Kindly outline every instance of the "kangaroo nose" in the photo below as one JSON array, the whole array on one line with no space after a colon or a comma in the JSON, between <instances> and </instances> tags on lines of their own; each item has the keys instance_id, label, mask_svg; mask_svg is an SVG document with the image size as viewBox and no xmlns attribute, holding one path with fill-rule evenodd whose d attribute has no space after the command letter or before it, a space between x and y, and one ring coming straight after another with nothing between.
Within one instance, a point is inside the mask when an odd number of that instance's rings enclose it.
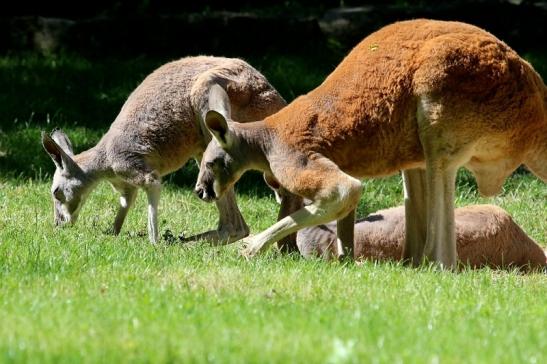
<instances>
[{"instance_id":1,"label":"kangaroo nose","mask_svg":"<svg viewBox=\"0 0 547 364\"><path fill-rule=\"evenodd\" d=\"M203 199L205 198L205 189L200 186L201 187L196 187L196 189L194 191L198 198Z\"/></svg>"},{"instance_id":2,"label":"kangaroo nose","mask_svg":"<svg viewBox=\"0 0 547 364\"><path fill-rule=\"evenodd\" d=\"M209 187L201 185L196 187L195 191L194 191L198 197L204 201L209 202L215 199L215 194L212 188L207 188Z\"/></svg>"}]
</instances>

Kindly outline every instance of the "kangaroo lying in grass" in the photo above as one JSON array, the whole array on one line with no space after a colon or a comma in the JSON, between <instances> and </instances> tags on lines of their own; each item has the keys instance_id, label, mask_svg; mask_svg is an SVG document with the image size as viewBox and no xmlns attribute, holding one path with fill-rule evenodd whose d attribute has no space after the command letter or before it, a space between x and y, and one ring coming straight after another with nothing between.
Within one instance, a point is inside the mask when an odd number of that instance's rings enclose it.
<instances>
[{"instance_id":1,"label":"kangaroo lying in grass","mask_svg":"<svg viewBox=\"0 0 547 364\"><path fill-rule=\"evenodd\" d=\"M207 200L222 197L247 169L257 169L292 193L313 201L247 241L243 254L252 257L276 241L302 228L337 220L337 235L349 255L353 246L354 210L361 195L360 178L392 175L403 169L406 213L404 259L418 265L425 258L449 268L455 266L457 260L454 217L454 188L457 169L463 165L474 174L481 194L489 196L499 192L504 181L522 162L541 179L547 182L547 90L542 80L532 67L504 43L485 31L469 24L429 20L412 20L392 24L370 35L357 45L325 81L318 87L262 121L244 124L232 122L222 109L212 109L206 113L206 124L215 139L208 145L201 162L196 192L209 191Z\"/></svg>"},{"instance_id":2,"label":"kangaroo lying in grass","mask_svg":"<svg viewBox=\"0 0 547 364\"><path fill-rule=\"evenodd\" d=\"M472 267L512 268L533 269L543 268L547 266L546 252L519 227L505 210L493 205L472 205L455 209L455 225L457 250L459 261ZM404 205L378 211L358 220L354 226L355 250L355 259L391 260L397 261L402 259L405 234L405 212ZM299 251L304 258L320 257L327 260L338 259L345 253L336 235L336 221L323 225L305 228L298 231L296 237L296 243ZM296 211L310 201L298 201L282 187L267 179L265 180L275 193L277 202L287 210L285 214Z\"/></svg>"},{"instance_id":3,"label":"kangaroo lying in grass","mask_svg":"<svg viewBox=\"0 0 547 364\"><path fill-rule=\"evenodd\" d=\"M475 267L489 266L493 268L512 267L536 269L547 266L547 259L545 253L539 245L533 240L517 225L506 211L493 205L472 205L455 209L455 224L457 251L460 262ZM381 260L401 260L405 236L405 208L401 206L376 212L363 219L358 220L355 226L355 259L361 258ZM336 237L336 222L303 229L297 232L297 243L299 250L304 257L323 257L327 259L337 259L342 253Z\"/></svg>"},{"instance_id":4,"label":"kangaroo lying in grass","mask_svg":"<svg viewBox=\"0 0 547 364\"><path fill-rule=\"evenodd\" d=\"M163 65L147 77L127 99L115 121L96 146L74 156L71 143L66 135L60 131L54 131L51 136L42 133L42 144L56 166L51 190L54 203L54 221L57 225L75 222L82 206L89 194L101 180L108 180L121 195L120 206L115 219L113 229L115 234L119 233L128 211L134 202L138 188L145 189L148 199L148 230L150 242L156 243L158 239L158 208L162 176L179 169L191 158L200 159L211 137L203 122L206 110L220 108L226 112L226 116L242 122L262 119L285 106L285 101L260 73L242 60L202 56L185 58ZM248 235L249 230L238 209L232 189L229 189L217 203L220 216L218 230L204 233L188 239L204 239L221 243L232 242Z\"/></svg>"}]
</instances>

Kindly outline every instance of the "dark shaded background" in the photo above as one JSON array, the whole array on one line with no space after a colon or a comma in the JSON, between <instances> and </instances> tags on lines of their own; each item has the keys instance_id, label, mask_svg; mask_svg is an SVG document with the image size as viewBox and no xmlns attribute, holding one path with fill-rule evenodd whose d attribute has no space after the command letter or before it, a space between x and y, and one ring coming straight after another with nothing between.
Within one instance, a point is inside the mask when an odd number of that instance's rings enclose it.
<instances>
[{"instance_id":1,"label":"dark shaded background","mask_svg":"<svg viewBox=\"0 0 547 364\"><path fill-rule=\"evenodd\" d=\"M230 55L251 55L277 51L283 52L308 50L329 46L340 52L345 52L367 34L390 22L419 17L465 21L487 29L519 50L542 47L547 35L547 2L526 0L392 1L323 0L251 1L247 0L171 1L137 0L71 2L55 1L26 1L11 2L0 20L0 51L35 49L48 52L64 49L91 56L134 55L178 55L190 53L221 52Z\"/></svg>"},{"instance_id":2,"label":"dark shaded background","mask_svg":"<svg viewBox=\"0 0 547 364\"><path fill-rule=\"evenodd\" d=\"M543 77L547 76L547 1L492 0L474 1L392 1L322 0L253 1L245 0L179 1L137 0L69 2L59 1L31 1L21 0L4 6L0 15L0 151L0 177L19 178L41 178L50 175L53 169L39 142L39 131L62 127L72 136L76 150L80 151L95 144L114 119L128 95L153 69L166 62L189 55L205 54L243 58L261 71L288 101L316 87L336 66L348 51L369 33L390 22L421 17L469 22L484 28L506 42L531 62ZM191 185L194 179L195 167L170 177L174 182Z\"/></svg>"}]
</instances>

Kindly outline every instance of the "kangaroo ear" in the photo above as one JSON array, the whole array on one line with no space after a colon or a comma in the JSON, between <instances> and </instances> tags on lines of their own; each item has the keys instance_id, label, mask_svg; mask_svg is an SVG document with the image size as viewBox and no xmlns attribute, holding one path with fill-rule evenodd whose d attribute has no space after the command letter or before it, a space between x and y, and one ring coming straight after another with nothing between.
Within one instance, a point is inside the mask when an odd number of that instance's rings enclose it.
<instances>
[{"instance_id":1,"label":"kangaroo ear","mask_svg":"<svg viewBox=\"0 0 547 364\"><path fill-rule=\"evenodd\" d=\"M60 169L67 170L71 168L75 163L71 158L55 140L46 133L42 131L42 144L47 153L49 154L56 166Z\"/></svg>"},{"instance_id":2,"label":"kangaroo ear","mask_svg":"<svg viewBox=\"0 0 547 364\"><path fill-rule=\"evenodd\" d=\"M231 110L230 101L229 97L224 88L216 83L210 86L208 98L208 111L213 110L223 115L225 119L231 119Z\"/></svg>"},{"instance_id":3,"label":"kangaroo ear","mask_svg":"<svg viewBox=\"0 0 547 364\"><path fill-rule=\"evenodd\" d=\"M207 112L205 119L205 123L208 129L219 143L223 149L229 148L232 145L234 137L228 125L226 118L220 113L216 111L211 110Z\"/></svg>"},{"instance_id":4,"label":"kangaroo ear","mask_svg":"<svg viewBox=\"0 0 547 364\"><path fill-rule=\"evenodd\" d=\"M70 156L74 156L72 145L68 137L64 132L59 129L55 129L51 134L51 138L62 148L62 150Z\"/></svg>"}]
</instances>

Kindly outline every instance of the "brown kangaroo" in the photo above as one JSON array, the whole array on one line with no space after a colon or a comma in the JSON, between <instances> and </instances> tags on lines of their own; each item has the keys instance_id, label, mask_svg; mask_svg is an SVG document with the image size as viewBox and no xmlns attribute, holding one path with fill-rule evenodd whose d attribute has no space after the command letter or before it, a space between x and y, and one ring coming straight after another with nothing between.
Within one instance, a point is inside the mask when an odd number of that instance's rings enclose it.
<instances>
[{"instance_id":1,"label":"brown kangaroo","mask_svg":"<svg viewBox=\"0 0 547 364\"><path fill-rule=\"evenodd\" d=\"M353 246L354 211L361 194L361 184L358 178L384 176L404 170L406 233L403 257L414 264L420 263L424 257L445 267L455 267L457 259L454 220L454 187L457 168L464 166L473 172L480 192L485 195L497 194L506 178L522 163L543 180L547 182L547 92L545 84L532 67L504 43L485 31L469 24L421 19L394 23L372 34L359 43L321 85L263 121L244 124L227 121L222 112L212 109L206 115L206 125L215 137L204 152L196 191L213 190L215 198L223 196L247 169L261 170L290 192L313 201L249 240L242 254L251 257L274 242L302 228L338 220L337 235L348 252Z\"/></svg>"},{"instance_id":2,"label":"brown kangaroo","mask_svg":"<svg viewBox=\"0 0 547 364\"><path fill-rule=\"evenodd\" d=\"M459 261L472 267L513 268L535 269L547 267L547 258L543 249L520 228L506 211L493 205L472 205L455 209L455 222L457 250ZM392 260L396 261L401 260L405 236L405 215L404 206L376 211L363 219L359 219L355 226L355 259ZM326 259L337 259L342 253L336 237L336 222L303 229L297 232L297 244L300 252L305 258L322 257Z\"/></svg>"},{"instance_id":3,"label":"brown kangaroo","mask_svg":"<svg viewBox=\"0 0 547 364\"><path fill-rule=\"evenodd\" d=\"M119 233L128 211L135 199L138 187L146 191L148 199L148 229L150 241L154 243L158 240L157 211L160 197L161 177L180 168L191 158L200 159L211 137L203 122L206 110L221 109L226 113L223 117L231 117L242 122L262 119L284 107L286 103L280 95L258 71L242 60L201 56L185 58L163 65L147 77L130 95L113 124L96 146L77 155L73 154L72 146L67 136L58 130L50 135L42 134L43 146L55 163L56 169L51 190L54 203L54 222L58 225L75 222L80 210L88 195L101 180L108 180L121 195L119 208L113 227L114 234ZM248 235L249 230L238 209L233 191L229 189L217 203L220 218L217 230L209 231L187 239L204 239L220 243L232 242Z\"/></svg>"}]
</instances>

